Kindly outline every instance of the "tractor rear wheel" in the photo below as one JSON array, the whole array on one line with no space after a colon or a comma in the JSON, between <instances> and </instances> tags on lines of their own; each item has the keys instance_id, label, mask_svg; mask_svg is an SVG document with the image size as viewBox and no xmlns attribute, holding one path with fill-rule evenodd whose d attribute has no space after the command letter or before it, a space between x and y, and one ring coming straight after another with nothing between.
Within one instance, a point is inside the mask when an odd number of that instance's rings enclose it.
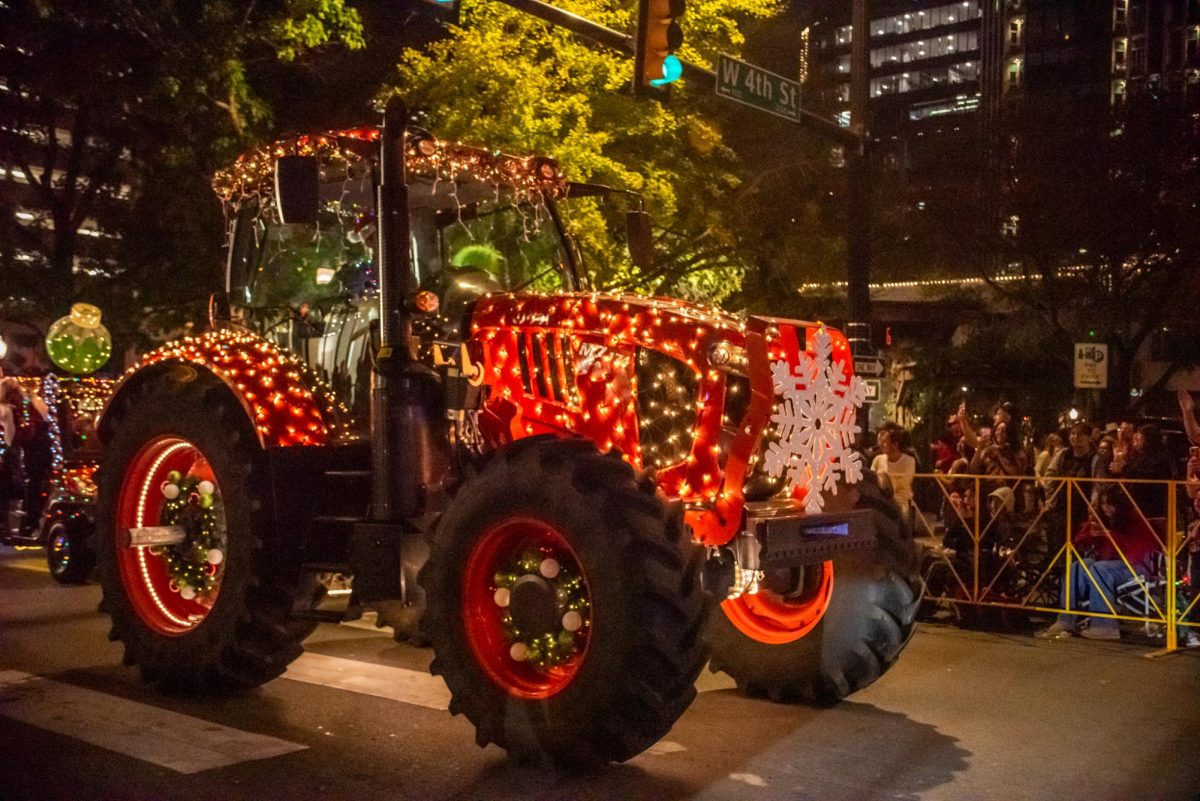
<instances>
[{"instance_id":1,"label":"tractor rear wheel","mask_svg":"<svg viewBox=\"0 0 1200 801\"><path fill-rule=\"evenodd\" d=\"M707 606L698 575L699 550L692 545L682 522L682 509L656 495L651 482L638 482L630 466L614 455L602 456L591 442L537 437L519 441L500 452L464 483L434 531L429 559L420 575L428 603L422 626L436 653L431 670L443 677L452 694L451 713L464 714L476 726L478 744L496 743L518 759L556 765L593 764L630 759L663 737L696 696L693 683L706 658L700 639Z\"/></svg>"},{"instance_id":2,"label":"tractor rear wheel","mask_svg":"<svg viewBox=\"0 0 1200 801\"><path fill-rule=\"evenodd\" d=\"M305 593L305 581L276 551L265 504L270 497L259 469L262 451L243 411L222 385L205 382L187 368L183 380L159 379L120 399L100 470L96 546L104 609L113 619L112 637L125 643L125 663L139 666L143 679L178 691L246 689L278 677L302 651L300 643L316 624L290 618L294 599ZM130 543L131 530L148 532L165 527L184 534L181 542L138 547Z\"/></svg>"},{"instance_id":3,"label":"tractor rear wheel","mask_svg":"<svg viewBox=\"0 0 1200 801\"><path fill-rule=\"evenodd\" d=\"M876 549L850 555L833 563L808 566L802 591L781 595L768 589L721 603L721 613L712 614L706 635L712 651L711 670L729 673L743 692L780 701L801 701L821 705L832 704L873 682L894 663L911 636L921 593L917 549L893 502L882 494L873 474L868 472L860 483L846 489L858 495L854 507L871 509L878 542Z\"/></svg>"}]
</instances>

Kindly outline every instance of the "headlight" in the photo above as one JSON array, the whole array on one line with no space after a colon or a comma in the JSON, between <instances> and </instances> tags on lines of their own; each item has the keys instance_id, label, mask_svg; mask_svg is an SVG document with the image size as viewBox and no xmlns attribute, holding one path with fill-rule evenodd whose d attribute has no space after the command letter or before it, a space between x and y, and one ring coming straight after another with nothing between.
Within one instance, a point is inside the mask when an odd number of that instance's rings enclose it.
<instances>
[{"instance_id":1,"label":"headlight","mask_svg":"<svg viewBox=\"0 0 1200 801\"><path fill-rule=\"evenodd\" d=\"M638 351L636 372L639 431L643 462L646 466L660 468L682 462L691 451L697 418L696 402L698 390L699 377L687 364L659 352L643 348Z\"/></svg>"}]
</instances>

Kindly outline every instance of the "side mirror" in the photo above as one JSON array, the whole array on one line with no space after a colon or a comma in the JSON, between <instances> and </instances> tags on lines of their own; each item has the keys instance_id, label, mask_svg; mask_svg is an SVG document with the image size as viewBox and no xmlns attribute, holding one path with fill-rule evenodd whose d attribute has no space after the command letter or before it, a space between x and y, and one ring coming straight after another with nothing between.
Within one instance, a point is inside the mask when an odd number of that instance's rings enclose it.
<instances>
[{"instance_id":1,"label":"side mirror","mask_svg":"<svg viewBox=\"0 0 1200 801\"><path fill-rule=\"evenodd\" d=\"M640 269L649 270L653 264L653 244L650 215L644 211L629 211L626 215L626 222L628 246L633 263Z\"/></svg>"},{"instance_id":2,"label":"side mirror","mask_svg":"<svg viewBox=\"0 0 1200 801\"><path fill-rule=\"evenodd\" d=\"M316 157L310 156L289 155L279 157L275 163L275 199L280 221L284 224L312 224L317 221L319 208L319 164Z\"/></svg>"}]
</instances>

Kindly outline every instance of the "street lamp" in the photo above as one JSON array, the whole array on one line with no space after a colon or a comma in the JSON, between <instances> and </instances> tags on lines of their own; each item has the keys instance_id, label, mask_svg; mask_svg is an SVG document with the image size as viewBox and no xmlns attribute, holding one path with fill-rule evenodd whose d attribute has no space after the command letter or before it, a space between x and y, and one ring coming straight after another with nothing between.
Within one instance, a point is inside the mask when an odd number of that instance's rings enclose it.
<instances>
[{"instance_id":1,"label":"street lamp","mask_svg":"<svg viewBox=\"0 0 1200 801\"><path fill-rule=\"evenodd\" d=\"M1073 407L1068 411L1068 417L1073 423L1079 419L1080 414L1077 408Z\"/></svg>"}]
</instances>

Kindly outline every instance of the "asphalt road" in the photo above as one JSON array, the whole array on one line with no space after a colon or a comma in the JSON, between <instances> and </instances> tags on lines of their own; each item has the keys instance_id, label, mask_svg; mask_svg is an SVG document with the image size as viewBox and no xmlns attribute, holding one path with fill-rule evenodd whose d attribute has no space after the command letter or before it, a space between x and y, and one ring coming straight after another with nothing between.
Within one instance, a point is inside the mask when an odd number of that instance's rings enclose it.
<instances>
[{"instance_id":1,"label":"asphalt road","mask_svg":"<svg viewBox=\"0 0 1200 801\"><path fill-rule=\"evenodd\" d=\"M1049 644L1022 634L988 634L929 624L920 630L894 669L873 686L834 708L821 710L742 698L723 674L704 674L698 699L664 740L631 762L586 775L563 775L511 764L497 747L477 748L468 722L448 715L444 687L426 673L430 652L395 644L387 633L368 628L324 625L305 643L308 651L281 679L237 697L175 698L140 684L135 670L121 666L122 647L107 641L108 619L97 612L98 587L59 587L43 572L41 554L0 548L0 801L77 799L213 801L339 799L648 799L871 801L875 799L1156 801L1200 799L1200 652L1148 660L1145 645L1082 641Z\"/></svg>"}]
</instances>

